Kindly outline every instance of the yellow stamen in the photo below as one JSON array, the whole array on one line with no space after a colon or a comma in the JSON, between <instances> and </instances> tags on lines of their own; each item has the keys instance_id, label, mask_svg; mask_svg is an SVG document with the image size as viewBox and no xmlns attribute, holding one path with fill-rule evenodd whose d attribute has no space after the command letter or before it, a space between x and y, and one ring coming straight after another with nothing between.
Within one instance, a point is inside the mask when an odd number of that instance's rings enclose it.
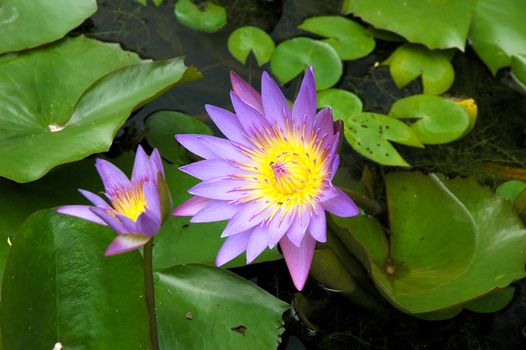
<instances>
[{"instance_id":1,"label":"yellow stamen","mask_svg":"<svg viewBox=\"0 0 526 350\"><path fill-rule=\"evenodd\" d=\"M137 185L130 189L124 189L113 196L112 201L113 206L116 211L121 214L126 216L135 222L139 216L145 211L147 207L147 203L144 196L143 185Z\"/></svg>"}]
</instances>

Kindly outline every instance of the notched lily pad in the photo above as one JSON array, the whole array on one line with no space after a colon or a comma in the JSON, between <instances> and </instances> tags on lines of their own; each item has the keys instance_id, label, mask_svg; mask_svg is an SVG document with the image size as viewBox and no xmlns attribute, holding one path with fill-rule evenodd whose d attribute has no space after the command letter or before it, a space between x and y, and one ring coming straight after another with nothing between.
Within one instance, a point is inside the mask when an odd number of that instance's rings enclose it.
<instances>
[{"instance_id":1,"label":"notched lily pad","mask_svg":"<svg viewBox=\"0 0 526 350\"><path fill-rule=\"evenodd\" d=\"M228 39L228 48L231 54L241 63L245 64L250 52L253 52L259 66L261 66L269 61L275 48L274 42L270 36L266 32L259 28L252 26L245 26L239 28L232 32Z\"/></svg>"},{"instance_id":2,"label":"notched lily pad","mask_svg":"<svg viewBox=\"0 0 526 350\"><path fill-rule=\"evenodd\" d=\"M328 89L317 93L317 108L332 107L333 115L335 119L343 119L352 114L362 112L363 105L359 97L349 91L341 89Z\"/></svg>"},{"instance_id":3,"label":"notched lily pad","mask_svg":"<svg viewBox=\"0 0 526 350\"><path fill-rule=\"evenodd\" d=\"M424 147L412 129L404 123L394 118L379 114L373 113L363 112L350 115L344 118L345 136L350 145L358 152L364 156L383 165L398 166L410 166L400 155L390 142L394 142L405 145L416 147Z\"/></svg>"},{"instance_id":4,"label":"notched lily pad","mask_svg":"<svg viewBox=\"0 0 526 350\"><path fill-rule=\"evenodd\" d=\"M298 28L327 38L323 40L334 48L342 60L352 60L364 57L373 51L375 46L375 39L368 33L366 29L359 24L347 18L339 16L320 16L310 18L304 21Z\"/></svg>"},{"instance_id":5,"label":"notched lily pad","mask_svg":"<svg viewBox=\"0 0 526 350\"><path fill-rule=\"evenodd\" d=\"M438 95L444 93L450 88L454 81L455 73L449 57L449 53L442 51L433 51L419 45L403 44L394 51L391 55L384 63L390 67L390 73L397 86L400 88L404 87L419 76L422 76L423 90L423 94Z\"/></svg>"},{"instance_id":6,"label":"notched lily pad","mask_svg":"<svg viewBox=\"0 0 526 350\"><path fill-rule=\"evenodd\" d=\"M411 128L424 144L441 144L453 141L463 136L470 126L470 120L464 108L454 101L441 97L436 96L417 95L397 100L391 108L389 115L394 118L411 120Z\"/></svg>"},{"instance_id":7,"label":"notched lily pad","mask_svg":"<svg viewBox=\"0 0 526 350\"><path fill-rule=\"evenodd\" d=\"M316 80L316 86L317 90L324 90L336 84L342 75L342 63L336 51L329 44L319 41L304 37L297 37L283 42L277 46L271 59L271 68L273 73L283 84L287 83L303 72L308 66L313 66Z\"/></svg>"},{"instance_id":8,"label":"notched lily pad","mask_svg":"<svg viewBox=\"0 0 526 350\"><path fill-rule=\"evenodd\" d=\"M195 30L207 32L215 32L224 27L227 21L227 14L225 8L212 2L206 2L206 5L202 9L195 4L190 0L178 0L175 6L175 15L179 22L185 26Z\"/></svg>"}]
</instances>

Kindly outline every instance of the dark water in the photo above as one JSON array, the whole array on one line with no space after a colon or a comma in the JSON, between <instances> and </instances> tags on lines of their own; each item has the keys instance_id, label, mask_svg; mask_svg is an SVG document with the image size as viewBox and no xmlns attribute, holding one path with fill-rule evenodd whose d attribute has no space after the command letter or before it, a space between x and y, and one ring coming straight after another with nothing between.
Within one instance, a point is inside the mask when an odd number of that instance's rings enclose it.
<instances>
[{"instance_id":1,"label":"dark water","mask_svg":"<svg viewBox=\"0 0 526 350\"><path fill-rule=\"evenodd\" d=\"M178 110L208 121L204 108L205 103L231 108L228 98L229 86L228 73L233 69L254 85L259 87L261 71L251 56L246 66L237 62L227 51L227 38L232 31L242 25L256 25L270 33L276 42L299 35L307 35L296 28L305 18L317 15L338 14L341 1L259 0L215 1L227 7L229 21L226 27L216 33L201 33L184 27L178 23L173 12L174 1L168 0L159 8L143 7L132 0L99 0L99 11L76 31L101 40L121 43L124 48L138 53L144 58L160 59L185 55L187 65L196 65L205 76L201 80L173 88L156 100L136 112L119 133L111 153L134 148L144 133L144 119L157 110ZM311 280L305 290L306 303L298 310L304 321L300 323L298 314L287 315L287 328L281 348L292 349L312 348L329 349L525 349L526 303L526 283L518 284L517 298L510 307L494 315L481 315L465 311L454 320L438 322L420 321L391 309L379 315L373 315L361 310L336 293L326 291ZM458 97L474 97L479 106L479 117L474 131L462 140L446 145L428 147L425 151L401 147L400 152L412 164L424 171L439 171L451 175L475 176L481 181L494 185L500 180L487 169L488 164L526 167L525 131L526 127L526 100L522 94L515 92L506 71L494 78L469 48L465 55L457 54L453 61L457 77L449 94ZM386 113L396 99L419 93L421 89L420 82L414 82L404 89L396 88L386 67L374 68L375 62L383 62L398 44L378 41L374 53L362 59L345 63L344 76L337 86L354 92L361 98L367 111ZM274 262L238 269L238 273L253 280L275 295L288 302L294 300L294 290L283 262ZM366 161L345 145L342 153L343 163L355 174L359 174ZM285 87L286 97L293 98L299 86L298 78ZM372 166L373 172L381 172L380 167Z\"/></svg>"}]
</instances>

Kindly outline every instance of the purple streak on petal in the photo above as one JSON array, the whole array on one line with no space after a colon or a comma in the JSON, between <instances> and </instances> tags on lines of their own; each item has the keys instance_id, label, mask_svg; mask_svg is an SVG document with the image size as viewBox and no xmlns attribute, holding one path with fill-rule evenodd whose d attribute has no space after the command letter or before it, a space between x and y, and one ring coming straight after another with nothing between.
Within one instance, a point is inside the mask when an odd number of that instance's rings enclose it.
<instances>
[{"instance_id":1,"label":"purple streak on petal","mask_svg":"<svg viewBox=\"0 0 526 350\"><path fill-rule=\"evenodd\" d=\"M245 131L241 125L237 117L234 113L218 107L210 105L205 105L205 109L215 124L228 139L235 141L248 146L252 144L245 135Z\"/></svg>"},{"instance_id":2,"label":"purple streak on petal","mask_svg":"<svg viewBox=\"0 0 526 350\"><path fill-rule=\"evenodd\" d=\"M194 223L207 222L212 222L226 220L230 219L239 209L240 207L227 201L221 201L215 200L207 205L196 214L190 221Z\"/></svg>"},{"instance_id":3,"label":"purple streak on petal","mask_svg":"<svg viewBox=\"0 0 526 350\"><path fill-rule=\"evenodd\" d=\"M141 230L139 226L136 221L134 221L128 217L122 214L115 211L114 213L118 220L124 227L126 233L129 234L142 234Z\"/></svg>"},{"instance_id":4,"label":"purple streak on petal","mask_svg":"<svg viewBox=\"0 0 526 350\"><path fill-rule=\"evenodd\" d=\"M105 256L109 256L127 252L138 248L142 246L148 242L150 238L145 236L139 235L126 234L122 235L118 235L111 243L108 247L105 253Z\"/></svg>"},{"instance_id":5,"label":"purple streak on petal","mask_svg":"<svg viewBox=\"0 0 526 350\"><path fill-rule=\"evenodd\" d=\"M133 169L132 174L132 183L136 184L144 181L151 181L156 179L157 174L151 166L150 160L140 144L137 148Z\"/></svg>"},{"instance_id":6,"label":"purple streak on petal","mask_svg":"<svg viewBox=\"0 0 526 350\"><path fill-rule=\"evenodd\" d=\"M137 233L147 236L153 236L158 233L161 227L161 219L155 216L151 212L145 211L137 219L136 225L137 229Z\"/></svg>"},{"instance_id":7,"label":"purple streak on petal","mask_svg":"<svg viewBox=\"0 0 526 350\"><path fill-rule=\"evenodd\" d=\"M246 249L252 230L247 230L247 231L228 237L224 242L217 255L216 260L216 266L221 266L230 261L241 254Z\"/></svg>"},{"instance_id":8,"label":"purple streak on petal","mask_svg":"<svg viewBox=\"0 0 526 350\"><path fill-rule=\"evenodd\" d=\"M156 149L155 147L150 156L150 160L151 166L156 177L159 172L162 174L163 178L165 178L165 174L163 165L161 157L159 152L157 148Z\"/></svg>"},{"instance_id":9,"label":"purple streak on petal","mask_svg":"<svg viewBox=\"0 0 526 350\"><path fill-rule=\"evenodd\" d=\"M232 90L246 103L254 108L262 114L264 114L263 106L261 96L255 89L237 74L231 70L230 75L232 86Z\"/></svg>"},{"instance_id":10,"label":"purple streak on petal","mask_svg":"<svg viewBox=\"0 0 526 350\"><path fill-rule=\"evenodd\" d=\"M111 163L105 160L101 159L96 159L96 167L99 174L103 182L105 189L106 194L111 197L118 191L124 188L131 188L132 186L131 182L127 177L121 170Z\"/></svg>"},{"instance_id":11,"label":"purple streak on petal","mask_svg":"<svg viewBox=\"0 0 526 350\"><path fill-rule=\"evenodd\" d=\"M210 199L197 196L193 196L193 197L183 203L172 212L172 215L177 216L193 216L197 214L201 209L213 201Z\"/></svg>"},{"instance_id":12,"label":"purple streak on petal","mask_svg":"<svg viewBox=\"0 0 526 350\"><path fill-rule=\"evenodd\" d=\"M201 139L202 144L209 148L216 156L215 158L219 157L228 161L236 162L251 163L251 159L246 155L237 147L229 140L212 136L205 135L201 135L200 139Z\"/></svg>"},{"instance_id":13,"label":"purple streak on petal","mask_svg":"<svg viewBox=\"0 0 526 350\"><path fill-rule=\"evenodd\" d=\"M105 222L91 211L92 206L82 205L68 205L66 206L62 206L57 208L57 213L71 216L83 219L92 222L103 225L107 225Z\"/></svg>"},{"instance_id":14,"label":"purple streak on petal","mask_svg":"<svg viewBox=\"0 0 526 350\"><path fill-rule=\"evenodd\" d=\"M202 135L198 134L178 134L174 136L178 142L184 147L191 152L201 157L206 159L217 158L217 155L210 150L202 141Z\"/></svg>"},{"instance_id":15,"label":"purple streak on petal","mask_svg":"<svg viewBox=\"0 0 526 350\"><path fill-rule=\"evenodd\" d=\"M244 102L232 91L230 94L231 101L239 121L245 131L247 135L252 136L257 132L261 132L270 129L270 125L264 116L255 109Z\"/></svg>"},{"instance_id":16,"label":"purple streak on petal","mask_svg":"<svg viewBox=\"0 0 526 350\"><path fill-rule=\"evenodd\" d=\"M269 235L268 242L268 246L272 249L282 238L289 229L291 224L295 217L291 215L285 215L282 220L280 212L277 212L268 223L268 231Z\"/></svg>"},{"instance_id":17,"label":"purple streak on petal","mask_svg":"<svg viewBox=\"0 0 526 350\"><path fill-rule=\"evenodd\" d=\"M288 230L286 235L289 240L295 245L299 247L302 241L310 221L310 212L304 209L296 216Z\"/></svg>"},{"instance_id":18,"label":"purple streak on petal","mask_svg":"<svg viewBox=\"0 0 526 350\"><path fill-rule=\"evenodd\" d=\"M161 207L159 191L156 183L152 182L148 182L143 185L144 197L147 203L145 212L146 212L154 218L155 218L159 221L159 225L162 220L162 209Z\"/></svg>"},{"instance_id":19,"label":"purple streak on petal","mask_svg":"<svg viewBox=\"0 0 526 350\"><path fill-rule=\"evenodd\" d=\"M248 203L239 205L239 210L230 220L224 230L221 237L225 237L233 235L251 228L257 225L267 218L268 215L271 210L271 208L265 206L264 202L253 201Z\"/></svg>"},{"instance_id":20,"label":"purple streak on petal","mask_svg":"<svg viewBox=\"0 0 526 350\"><path fill-rule=\"evenodd\" d=\"M96 206L107 209L111 208L110 207L101 197L89 191L81 189L79 189L79 192L86 198Z\"/></svg>"},{"instance_id":21,"label":"purple streak on petal","mask_svg":"<svg viewBox=\"0 0 526 350\"><path fill-rule=\"evenodd\" d=\"M109 213L107 211L100 208L94 207L90 207L91 211L99 217L109 226L115 231L120 234L124 234L129 233L129 231L124 225L116 216Z\"/></svg>"},{"instance_id":22,"label":"purple streak on petal","mask_svg":"<svg viewBox=\"0 0 526 350\"><path fill-rule=\"evenodd\" d=\"M280 246L282 250L285 260L294 284L298 291L302 290L307 279L311 265L316 241L308 234L306 234L299 248L291 242L285 235L280 242Z\"/></svg>"},{"instance_id":23,"label":"purple streak on petal","mask_svg":"<svg viewBox=\"0 0 526 350\"><path fill-rule=\"evenodd\" d=\"M275 82L270 77L265 71L262 76L261 84L263 105L267 120L273 125L277 125L285 131L286 121L291 119L291 114L289 104L281 91Z\"/></svg>"},{"instance_id":24,"label":"purple streak on petal","mask_svg":"<svg viewBox=\"0 0 526 350\"><path fill-rule=\"evenodd\" d=\"M249 182L237 179L232 179L215 178L201 182L188 190L190 194L212 199L225 200L237 200L247 195L247 191L243 189L251 185Z\"/></svg>"},{"instance_id":25,"label":"purple streak on petal","mask_svg":"<svg viewBox=\"0 0 526 350\"><path fill-rule=\"evenodd\" d=\"M206 180L214 178L230 176L240 174L246 174L247 172L234 165L233 164L222 159L211 159L195 162L181 167L178 169L188 174L201 180Z\"/></svg>"},{"instance_id":26,"label":"purple streak on petal","mask_svg":"<svg viewBox=\"0 0 526 350\"><path fill-rule=\"evenodd\" d=\"M323 243L326 242L326 215L323 207L318 204L314 204L315 211L313 211L310 220L309 225L307 230L310 235L316 240Z\"/></svg>"},{"instance_id":27,"label":"purple streak on petal","mask_svg":"<svg viewBox=\"0 0 526 350\"><path fill-rule=\"evenodd\" d=\"M247 264L251 263L254 259L262 253L268 245L267 236L268 238L268 226L263 224L258 224L253 230L251 234L247 245L246 252L246 260Z\"/></svg>"},{"instance_id":28,"label":"purple streak on petal","mask_svg":"<svg viewBox=\"0 0 526 350\"><path fill-rule=\"evenodd\" d=\"M309 125L312 125L316 111L316 89L313 70L312 67L309 67L306 72L304 77L297 97L293 105L292 112L292 117L296 125L300 125L305 122Z\"/></svg>"},{"instance_id":29,"label":"purple streak on petal","mask_svg":"<svg viewBox=\"0 0 526 350\"><path fill-rule=\"evenodd\" d=\"M320 204L324 207L324 209L335 215L343 217L347 217L354 216L359 214L359 209L349 196L339 189L334 187L326 191L329 192L326 196L328 198Z\"/></svg>"},{"instance_id":30,"label":"purple streak on petal","mask_svg":"<svg viewBox=\"0 0 526 350\"><path fill-rule=\"evenodd\" d=\"M314 130L319 129L318 134L324 136L322 135L326 135L331 138L334 134L333 125L333 120L332 111L330 107L329 108L325 108L319 111L315 117Z\"/></svg>"},{"instance_id":31,"label":"purple streak on petal","mask_svg":"<svg viewBox=\"0 0 526 350\"><path fill-rule=\"evenodd\" d=\"M332 159L330 179L332 180L336 174L337 173L340 162L340 159L338 155L336 154L334 154Z\"/></svg>"}]
</instances>

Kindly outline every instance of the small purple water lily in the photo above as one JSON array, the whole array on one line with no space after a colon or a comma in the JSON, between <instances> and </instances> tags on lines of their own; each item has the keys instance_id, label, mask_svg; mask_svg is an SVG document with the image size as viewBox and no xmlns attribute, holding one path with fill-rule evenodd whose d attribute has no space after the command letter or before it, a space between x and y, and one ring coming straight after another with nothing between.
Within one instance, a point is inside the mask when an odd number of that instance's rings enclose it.
<instances>
[{"instance_id":1,"label":"small purple water lily","mask_svg":"<svg viewBox=\"0 0 526 350\"><path fill-rule=\"evenodd\" d=\"M235 73L230 73L233 89L230 95L235 113L210 105L205 106L212 120L228 139L205 135L175 135L178 142L195 154L206 159L181 167L181 170L203 181L189 190L193 197L174 210L173 216L193 216L191 222L229 221L221 236L227 238L216 257L216 265L221 266L246 250L247 263L251 262L267 247L271 248L279 243L295 286L299 290L303 289L311 264L316 241L326 242L326 210L336 215L347 217L357 215L360 211L349 197L331 183L339 164L339 158L336 153L340 134L338 123L334 123L331 109L327 108L316 113L316 93L313 69L309 68L306 73L296 100L291 110L287 101L275 82L265 72L262 77L261 95Z\"/></svg>"},{"instance_id":2,"label":"small purple water lily","mask_svg":"<svg viewBox=\"0 0 526 350\"><path fill-rule=\"evenodd\" d=\"M131 181L121 170L111 163L102 159L96 159L96 167L105 187L105 195L111 203L111 206L99 196L91 192L80 189L78 190L95 206L83 205L70 205L57 208L58 213L73 216L99 224L109 226L119 234L112 242L105 251L106 256L123 253L140 247L147 243L160 229L162 223L170 213L172 206L171 195L167 187L162 162L158 150L154 149L149 158L141 146L138 146Z\"/></svg>"}]
</instances>

